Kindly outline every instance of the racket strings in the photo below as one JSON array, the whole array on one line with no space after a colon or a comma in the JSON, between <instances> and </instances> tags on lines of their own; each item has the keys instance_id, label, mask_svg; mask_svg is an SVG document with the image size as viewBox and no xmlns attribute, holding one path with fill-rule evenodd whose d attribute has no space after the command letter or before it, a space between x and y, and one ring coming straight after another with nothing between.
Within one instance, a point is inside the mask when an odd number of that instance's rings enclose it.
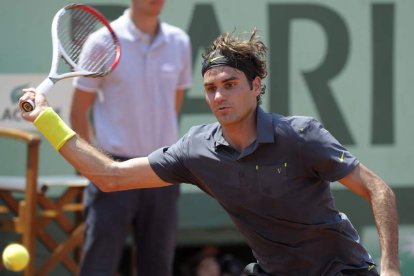
<instances>
[{"instance_id":1,"label":"racket strings","mask_svg":"<svg viewBox=\"0 0 414 276\"><path fill-rule=\"evenodd\" d=\"M76 65L77 69L88 71L96 75L104 75L110 71L117 55L117 44L113 35L108 29L97 17L86 11L79 9L69 9L59 18L58 25L58 32L61 45L68 58ZM94 38L99 34L99 43L93 43Z\"/></svg>"},{"instance_id":2,"label":"racket strings","mask_svg":"<svg viewBox=\"0 0 414 276\"><path fill-rule=\"evenodd\" d=\"M78 10L66 10L64 14L59 18L58 29L59 38L62 48L75 64L78 64L80 52L81 52L82 46L91 32L85 32L86 29L84 25L86 23L84 18L87 16L85 12L82 13L74 12ZM89 22L88 28L91 28ZM74 26L78 26L77 28Z\"/></svg>"},{"instance_id":3,"label":"racket strings","mask_svg":"<svg viewBox=\"0 0 414 276\"><path fill-rule=\"evenodd\" d=\"M95 46L91 52L84 58L81 64L83 68L89 71L93 72L106 71L110 69L110 68L101 69L104 64L110 66L114 60L115 44L109 32L106 28L101 28L105 26L92 15L86 12L80 12L77 10L75 10L75 17L78 17L79 19L73 27L74 31L72 34L76 41L78 37L82 40L77 44L83 45L86 40L88 39L91 34L99 29L102 31L107 31L101 39L100 44ZM75 47L74 55L78 58L81 53L82 47Z\"/></svg>"},{"instance_id":4,"label":"racket strings","mask_svg":"<svg viewBox=\"0 0 414 276\"><path fill-rule=\"evenodd\" d=\"M91 21L87 20L89 18L87 13L83 12L79 12L79 10L68 10L68 16L64 18L66 21L62 21L68 28L66 32L61 33L62 37L61 41L64 41L64 47L66 51L75 63L78 63L79 57L82 47L88 37L92 32L94 26Z\"/></svg>"}]
</instances>

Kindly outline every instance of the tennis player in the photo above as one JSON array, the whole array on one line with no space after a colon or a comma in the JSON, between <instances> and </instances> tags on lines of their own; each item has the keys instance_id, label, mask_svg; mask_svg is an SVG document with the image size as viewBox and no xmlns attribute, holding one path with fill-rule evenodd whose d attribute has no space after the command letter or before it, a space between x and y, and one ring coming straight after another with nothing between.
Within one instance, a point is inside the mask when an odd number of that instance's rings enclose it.
<instances>
[{"instance_id":1,"label":"tennis player","mask_svg":"<svg viewBox=\"0 0 414 276\"><path fill-rule=\"evenodd\" d=\"M246 266L246 275L379 275L374 262L367 251L360 242L360 237L347 216L336 209L330 187L330 182L337 181L370 203L377 227L381 249L381 276L400 275L398 252L398 219L395 195L388 185L378 176L364 165L344 147L316 120L310 117L288 116L264 112L260 105L261 96L265 90L262 81L267 76L266 61L266 47L254 31L247 39L228 33L219 36L203 55L202 73L206 100L218 122L193 127L177 142L171 146L158 149L146 157L120 162L112 160L84 141L62 121L48 104L44 95L35 93L35 89L27 89L20 100L35 99L36 109L29 113L22 112L23 118L34 123L39 130L62 155L79 171L106 192L143 188L161 187L173 183L190 183L196 185L219 202L227 212L252 249L257 262Z\"/></svg>"}]
</instances>

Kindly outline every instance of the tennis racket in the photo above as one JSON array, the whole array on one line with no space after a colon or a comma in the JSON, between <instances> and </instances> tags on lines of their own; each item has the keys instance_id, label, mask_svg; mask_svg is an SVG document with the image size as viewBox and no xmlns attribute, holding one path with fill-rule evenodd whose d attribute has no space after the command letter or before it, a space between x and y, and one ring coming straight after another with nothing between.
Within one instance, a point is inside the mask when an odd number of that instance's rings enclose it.
<instances>
[{"instance_id":1,"label":"tennis racket","mask_svg":"<svg viewBox=\"0 0 414 276\"><path fill-rule=\"evenodd\" d=\"M110 73L117 65L120 59L121 49L119 41L109 23L103 15L98 11L90 6L81 4L72 4L64 7L57 12L53 19L51 29L53 53L50 71L48 77L43 80L36 88L37 92L41 93L45 93L57 82L63 79L80 76L87 77L101 77ZM30 101L21 102L21 108L27 112L34 110L34 102Z\"/></svg>"}]
</instances>

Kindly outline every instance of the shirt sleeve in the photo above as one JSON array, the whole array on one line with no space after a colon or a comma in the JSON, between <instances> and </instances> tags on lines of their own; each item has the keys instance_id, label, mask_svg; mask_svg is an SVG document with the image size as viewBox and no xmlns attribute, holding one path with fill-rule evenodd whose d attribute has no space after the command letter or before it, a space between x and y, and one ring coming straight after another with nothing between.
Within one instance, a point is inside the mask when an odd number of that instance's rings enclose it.
<instances>
[{"instance_id":1,"label":"shirt sleeve","mask_svg":"<svg viewBox=\"0 0 414 276\"><path fill-rule=\"evenodd\" d=\"M181 183L193 183L193 178L191 173L185 165L185 161L188 150L188 144L185 135L182 138L170 147L164 147L157 150L153 152L148 156L149 162L152 168L157 175L163 180L167 182L176 184Z\"/></svg>"},{"instance_id":2,"label":"shirt sleeve","mask_svg":"<svg viewBox=\"0 0 414 276\"><path fill-rule=\"evenodd\" d=\"M332 182L341 179L350 173L359 163L358 159L354 156L343 146L336 139L329 131L324 128L320 122L315 119L311 119L307 123L305 127L301 129L301 135L303 135L300 148L300 152L303 163L310 173L324 180Z\"/></svg>"},{"instance_id":3,"label":"shirt sleeve","mask_svg":"<svg viewBox=\"0 0 414 276\"><path fill-rule=\"evenodd\" d=\"M83 91L92 93L96 93L99 91L102 78L95 78L79 77L75 77L73 81L73 85L75 88L83 90Z\"/></svg>"}]
</instances>

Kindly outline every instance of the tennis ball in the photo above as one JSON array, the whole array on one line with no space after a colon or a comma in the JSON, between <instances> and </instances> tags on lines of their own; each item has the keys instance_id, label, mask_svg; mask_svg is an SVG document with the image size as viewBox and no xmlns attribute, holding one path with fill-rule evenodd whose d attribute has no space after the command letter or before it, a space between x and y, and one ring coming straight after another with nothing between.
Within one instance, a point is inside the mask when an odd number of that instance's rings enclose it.
<instances>
[{"instance_id":1,"label":"tennis ball","mask_svg":"<svg viewBox=\"0 0 414 276\"><path fill-rule=\"evenodd\" d=\"M14 243L9 245L4 249L2 256L3 262L5 267L9 270L17 272L20 271L24 270L27 265L29 262L30 257L28 252L26 248L20 244Z\"/></svg>"}]
</instances>

